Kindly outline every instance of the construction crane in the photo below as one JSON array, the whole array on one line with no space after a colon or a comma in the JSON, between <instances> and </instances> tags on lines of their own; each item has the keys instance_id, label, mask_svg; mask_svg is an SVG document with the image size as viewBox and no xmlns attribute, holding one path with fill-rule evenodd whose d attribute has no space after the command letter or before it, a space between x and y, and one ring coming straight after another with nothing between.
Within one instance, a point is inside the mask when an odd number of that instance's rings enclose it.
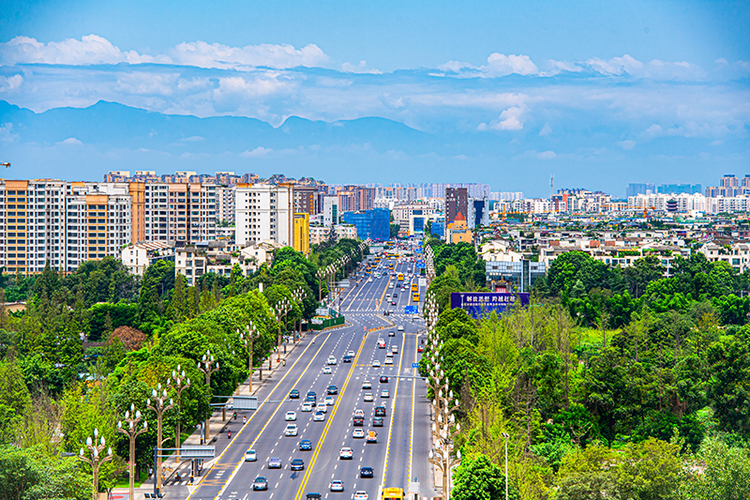
<instances>
[{"instance_id":1,"label":"construction crane","mask_svg":"<svg viewBox=\"0 0 750 500\"><path fill-rule=\"evenodd\" d=\"M4 163L0 163L0 166L5 166L6 168L10 168L11 166L10 162L2 162Z\"/></svg>"}]
</instances>

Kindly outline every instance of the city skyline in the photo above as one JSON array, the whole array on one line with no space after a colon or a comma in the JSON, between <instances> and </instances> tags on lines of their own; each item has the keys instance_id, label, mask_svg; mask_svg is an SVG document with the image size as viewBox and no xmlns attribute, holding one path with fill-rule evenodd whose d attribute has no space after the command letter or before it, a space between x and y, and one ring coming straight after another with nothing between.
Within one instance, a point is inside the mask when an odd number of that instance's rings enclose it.
<instances>
[{"instance_id":1,"label":"city skyline","mask_svg":"<svg viewBox=\"0 0 750 500\"><path fill-rule=\"evenodd\" d=\"M178 16L168 7L135 2L118 8L84 1L70 4L33 3L0 13L7 29L0 41L0 137L4 158L34 177L78 174L95 180L103 170L126 169L131 163L150 170L199 170L207 163L226 170L322 178L331 183L420 182L427 174L433 182L486 182L496 191L522 191L536 197L549 192L549 177L554 173L557 185L618 193L630 182L707 184L725 172L740 172L750 161L747 139L750 63L748 10L738 2L618 2L593 10L593 2L574 2L564 9L541 2L528 6L440 5L316 7L294 4L228 4L226 9L207 9L189 2ZM242 137L231 137L234 126L247 127Z\"/></svg>"}]
</instances>

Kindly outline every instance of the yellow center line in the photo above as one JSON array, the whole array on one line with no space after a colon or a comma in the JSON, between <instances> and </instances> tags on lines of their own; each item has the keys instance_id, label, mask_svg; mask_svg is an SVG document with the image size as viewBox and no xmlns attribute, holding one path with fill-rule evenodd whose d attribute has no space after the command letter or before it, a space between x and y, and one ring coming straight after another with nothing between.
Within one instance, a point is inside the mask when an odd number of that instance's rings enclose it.
<instances>
[{"instance_id":1,"label":"yellow center line","mask_svg":"<svg viewBox=\"0 0 750 500\"><path fill-rule=\"evenodd\" d=\"M414 378L412 381L412 396L410 428L409 449L409 464L408 481L412 481L413 446L414 426L415 404L416 382L416 377L418 374L418 369L414 368ZM414 363L417 363L418 353L417 351L419 342L419 338L417 334L415 337L415 346Z\"/></svg>"},{"instance_id":2,"label":"yellow center line","mask_svg":"<svg viewBox=\"0 0 750 500\"><path fill-rule=\"evenodd\" d=\"M304 354L313 344L311 342L300 355L287 372L279 381L261 404L242 427L236 436L238 436L245 430L258 412L263 407L283 381L292 371L292 369L302 358ZM320 352L331 335L332 331L326 337L320 345L318 349L294 384L296 386L309 368ZM217 494L215 498L219 498L231 482L241 466L244 462L244 456L237 465L227 481ZM281 407L281 404L278 404L276 409L251 444L251 448L253 447L275 415ZM219 456L214 466L219 466L219 461L227 451L235 442L233 439ZM193 496L191 491L186 500ZM228 467L232 464L226 464L222 467ZM192 491L197 491L197 487Z\"/></svg>"},{"instance_id":3,"label":"yellow center line","mask_svg":"<svg viewBox=\"0 0 750 500\"><path fill-rule=\"evenodd\" d=\"M391 441L393 427L393 423L395 416L395 412L398 394L399 385L399 376L402 370L403 358L406 336L404 335L402 344L400 351L399 367L396 378L396 388L394 392L393 404L391 410L391 419L388 432L388 436L385 454L385 458L381 484L381 490L386 487L385 485L385 481L388 463L388 457Z\"/></svg>"},{"instance_id":4,"label":"yellow center line","mask_svg":"<svg viewBox=\"0 0 750 500\"><path fill-rule=\"evenodd\" d=\"M330 417L326 423L325 427L311 459L307 467L301 483L294 500L301 499L306 486L313 469L316 461L327 435L342 400L347 387L354 372L366 340L367 336L364 335L359 348L350 368L349 372L331 412Z\"/></svg>"}]
</instances>

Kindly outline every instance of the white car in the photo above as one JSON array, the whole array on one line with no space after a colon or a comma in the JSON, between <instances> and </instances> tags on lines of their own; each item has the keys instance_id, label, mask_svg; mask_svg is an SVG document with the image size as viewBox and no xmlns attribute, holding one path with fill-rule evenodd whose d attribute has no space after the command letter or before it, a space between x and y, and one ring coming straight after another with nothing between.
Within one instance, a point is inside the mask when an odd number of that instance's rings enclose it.
<instances>
[{"instance_id":1,"label":"white car","mask_svg":"<svg viewBox=\"0 0 750 500\"><path fill-rule=\"evenodd\" d=\"M331 370L330 366L326 366L323 370L323 374L331 374L332 372L332 368Z\"/></svg>"},{"instance_id":2,"label":"white car","mask_svg":"<svg viewBox=\"0 0 750 500\"><path fill-rule=\"evenodd\" d=\"M312 412L312 405L306 403L302 405L301 410L303 412Z\"/></svg>"},{"instance_id":3,"label":"white car","mask_svg":"<svg viewBox=\"0 0 750 500\"><path fill-rule=\"evenodd\" d=\"M362 389L364 390L373 388L372 387L371 382L367 380L363 381Z\"/></svg>"},{"instance_id":4,"label":"white car","mask_svg":"<svg viewBox=\"0 0 750 500\"><path fill-rule=\"evenodd\" d=\"M298 434L298 429L296 424L288 424L285 430L285 436L297 436Z\"/></svg>"},{"instance_id":5,"label":"white car","mask_svg":"<svg viewBox=\"0 0 750 500\"><path fill-rule=\"evenodd\" d=\"M373 281L372 277L371 279L370 277L368 280L369 283L372 283Z\"/></svg>"},{"instance_id":6,"label":"white car","mask_svg":"<svg viewBox=\"0 0 750 500\"><path fill-rule=\"evenodd\" d=\"M364 402L373 402L374 398L372 393L365 393L363 398Z\"/></svg>"},{"instance_id":7,"label":"white car","mask_svg":"<svg viewBox=\"0 0 750 500\"><path fill-rule=\"evenodd\" d=\"M331 492L343 492L344 488L343 481L339 480L332 480L330 484L329 483L329 488Z\"/></svg>"},{"instance_id":8,"label":"white car","mask_svg":"<svg viewBox=\"0 0 750 500\"><path fill-rule=\"evenodd\" d=\"M381 366L381 365L380 361L376 359L376 360L373 361L372 366L372 367L377 368Z\"/></svg>"},{"instance_id":9,"label":"white car","mask_svg":"<svg viewBox=\"0 0 750 500\"><path fill-rule=\"evenodd\" d=\"M390 396L390 394L389 390L385 389L381 391L381 398L389 398Z\"/></svg>"},{"instance_id":10,"label":"white car","mask_svg":"<svg viewBox=\"0 0 750 500\"><path fill-rule=\"evenodd\" d=\"M397 345L393 345L391 348L391 351L393 354L397 354L398 352L398 347Z\"/></svg>"},{"instance_id":11,"label":"white car","mask_svg":"<svg viewBox=\"0 0 750 500\"><path fill-rule=\"evenodd\" d=\"M328 361L327 359L327 364L330 365L336 365L337 363L336 358L333 356L329 356Z\"/></svg>"},{"instance_id":12,"label":"white car","mask_svg":"<svg viewBox=\"0 0 750 500\"><path fill-rule=\"evenodd\" d=\"M393 365L393 359L391 357L387 357L385 360L384 364L387 365Z\"/></svg>"},{"instance_id":13,"label":"white car","mask_svg":"<svg viewBox=\"0 0 750 500\"><path fill-rule=\"evenodd\" d=\"M368 496L367 492L363 491L358 491L353 495L353 500L368 500Z\"/></svg>"},{"instance_id":14,"label":"white car","mask_svg":"<svg viewBox=\"0 0 750 500\"><path fill-rule=\"evenodd\" d=\"M392 351L388 351L386 354L386 358L392 358L394 354Z\"/></svg>"},{"instance_id":15,"label":"white car","mask_svg":"<svg viewBox=\"0 0 750 500\"><path fill-rule=\"evenodd\" d=\"M364 411L361 409L355 409L353 413L354 416L363 417L364 417Z\"/></svg>"},{"instance_id":16,"label":"white car","mask_svg":"<svg viewBox=\"0 0 750 500\"><path fill-rule=\"evenodd\" d=\"M399 325L397 329L399 331L404 331L404 329L403 325Z\"/></svg>"},{"instance_id":17,"label":"white car","mask_svg":"<svg viewBox=\"0 0 750 500\"><path fill-rule=\"evenodd\" d=\"M253 449L248 449L246 452L245 457L245 461L248 462L252 462L257 461L257 454L255 450ZM363 438L364 437L364 433L362 430L363 434Z\"/></svg>"},{"instance_id":18,"label":"white car","mask_svg":"<svg viewBox=\"0 0 750 500\"><path fill-rule=\"evenodd\" d=\"M325 421L325 413L319 411L315 413L313 420L317 422L319 421L320 422Z\"/></svg>"},{"instance_id":19,"label":"white car","mask_svg":"<svg viewBox=\"0 0 750 500\"><path fill-rule=\"evenodd\" d=\"M340 459L352 459L353 457L353 452L352 448L347 447L343 447L340 451Z\"/></svg>"},{"instance_id":20,"label":"white car","mask_svg":"<svg viewBox=\"0 0 750 500\"><path fill-rule=\"evenodd\" d=\"M365 436L364 430L360 428L357 428L353 430L352 438L364 438Z\"/></svg>"},{"instance_id":21,"label":"white car","mask_svg":"<svg viewBox=\"0 0 750 500\"><path fill-rule=\"evenodd\" d=\"M334 404L334 398L330 396L327 396L324 400L325 406L333 406Z\"/></svg>"},{"instance_id":22,"label":"white car","mask_svg":"<svg viewBox=\"0 0 750 500\"><path fill-rule=\"evenodd\" d=\"M327 406L325 405L320 405L316 407L317 412L327 413Z\"/></svg>"},{"instance_id":23,"label":"white car","mask_svg":"<svg viewBox=\"0 0 750 500\"><path fill-rule=\"evenodd\" d=\"M296 412L292 411L288 411L285 416L285 421L296 421L297 419L297 417Z\"/></svg>"},{"instance_id":24,"label":"white car","mask_svg":"<svg viewBox=\"0 0 750 500\"><path fill-rule=\"evenodd\" d=\"M354 351L351 351L351 350L347 352L347 355L352 357L356 356L355 355Z\"/></svg>"}]
</instances>

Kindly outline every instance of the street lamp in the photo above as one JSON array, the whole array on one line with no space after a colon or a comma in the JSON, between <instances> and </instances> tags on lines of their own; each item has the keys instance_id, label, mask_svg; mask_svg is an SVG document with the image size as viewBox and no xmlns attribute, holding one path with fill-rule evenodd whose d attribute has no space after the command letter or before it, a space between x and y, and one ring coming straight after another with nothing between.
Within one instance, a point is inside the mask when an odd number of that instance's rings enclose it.
<instances>
[{"instance_id":1,"label":"street lamp","mask_svg":"<svg viewBox=\"0 0 750 500\"><path fill-rule=\"evenodd\" d=\"M253 348L253 341L257 334L257 331L251 319L249 320L246 328L246 332L240 332L238 329L238 334L246 347L248 352L249 392L252 393L253 387L252 377L253 375L253 357L254 353ZM262 365L259 372L259 377L262 382Z\"/></svg>"},{"instance_id":2,"label":"street lamp","mask_svg":"<svg viewBox=\"0 0 750 500\"><path fill-rule=\"evenodd\" d=\"M191 383L190 379L186 377L186 373L178 363L176 370L172 370L172 378L167 381L167 386L172 386L176 389L177 403L177 419L175 445L177 449L176 454L177 459L179 460L181 443L181 395L184 390L190 387Z\"/></svg>"},{"instance_id":3,"label":"street lamp","mask_svg":"<svg viewBox=\"0 0 750 500\"><path fill-rule=\"evenodd\" d=\"M508 500L508 444L509 434L504 432L503 431L502 435L505 440L505 499Z\"/></svg>"},{"instance_id":4,"label":"street lamp","mask_svg":"<svg viewBox=\"0 0 750 500\"><path fill-rule=\"evenodd\" d=\"M208 402L210 409L211 393L210 378L213 373L219 370L220 366L218 362L210 352L208 349L202 357L202 361L198 361L198 369L204 373L206 377L206 382ZM210 417L211 413L209 411L205 424L205 442L207 445L209 441L210 429L209 425L210 423Z\"/></svg>"},{"instance_id":5,"label":"street lamp","mask_svg":"<svg viewBox=\"0 0 750 500\"><path fill-rule=\"evenodd\" d=\"M156 446L157 450L161 448L165 439L162 439L163 423L163 413L174 407L174 403L172 399L167 402L167 393L166 389L162 389L160 382L157 389L152 389L153 405L151 399L147 399L146 408L156 413L157 419L157 442ZM161 453L157 453L156 470L157 475L156 480L157 490L160 490L162 485L161 480L161 468L162 460Z\"/></svg>"},{"instance_id":6,"label":"street lamp","mask_svg":"<svg viewBox=\"0 0 750 500\"><path fill-rule=\"evenodd\" d=\"M295 333L295 344L301 337L301 329L302 317L304 314L304 299L308 296L303 288L298 288L293 295L293 300L299 305L301 312L301 316L298 323L298 327Z\"/></svg>"},{"instance_id":7,"label":"street lamp","mask_svg":"<svg viewBox=\"0 0 750 500\"><path fill-rule=\"evenodd\" d=\"M279 322L279 331L277 335L277 363L280 362L280 345L282 330L285 330L285 322L287 313L292 309L292 305L286 297L283 297L274 307L274 309L277 321ZM284 353L286 353L286 341L284 344Z\"/></svg>"},{"instance_id":8,"label":"street lamp","mask_svg":"<svg viewBox=\"0 0 750 500\"><path fill-rule=\"evenodd\" d=\"M135 446L136 438L148 430L148 423L144 420L142 428L138 429L138 424L142 418L140 410L135 411L134 404L131 404L130 409L125 411L124 419L127 425L123 427L123 421L118 421L117 430L121 433L127 435L129 439L129 499L134 499L134 478L135 456Z\"/></svg>"},{"instance_id":9,"label":"street lamp","mask_svg":"<svg viewBox=\"0 0 750 500\"><path fill-rule=\"evenodd\" d=\"M93 470L92 500L97 500L98 495L99 471L101 464L114 459L111 448L108 448L106 456L102 456L101 453L104 449L106 445L104 436L99 439L99 432L96 427L93 433L95 437L87 437L85 444L91 454L91 458L85 457L85 452L83 446L80 450L78 458L83 461L91 465ZM98 445L97 440L100 440Z\"/></svg>"}]
</instances>

